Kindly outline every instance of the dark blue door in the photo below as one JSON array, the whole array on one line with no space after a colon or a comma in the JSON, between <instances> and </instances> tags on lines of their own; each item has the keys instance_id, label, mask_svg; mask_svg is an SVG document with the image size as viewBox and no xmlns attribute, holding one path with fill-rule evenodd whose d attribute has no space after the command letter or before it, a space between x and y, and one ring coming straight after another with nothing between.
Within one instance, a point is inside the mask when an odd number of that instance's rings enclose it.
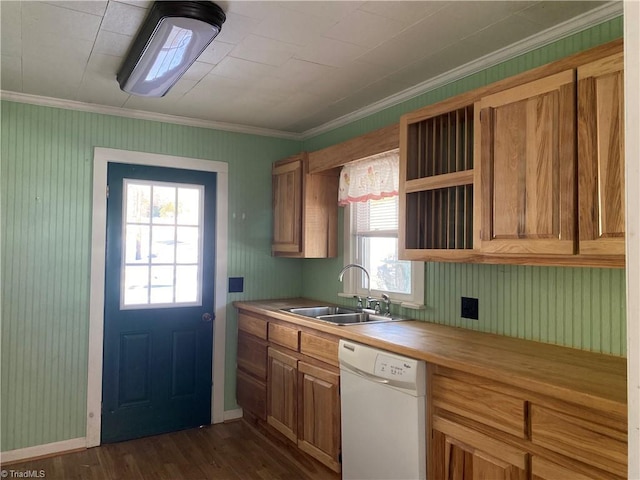
<instances>
[{"instance_id":1,"label":"dark blue door","mask_svg":"<svg viewBox=\"0 0 640 480\"><path fill-rule=\"evenodd\" d=\"M209 424L211 419L211 407L215 242L215 203L216 173L114 163L108 163L107 231L102 419L101 438L103 444Z\"/></svg>"}]
</instances>

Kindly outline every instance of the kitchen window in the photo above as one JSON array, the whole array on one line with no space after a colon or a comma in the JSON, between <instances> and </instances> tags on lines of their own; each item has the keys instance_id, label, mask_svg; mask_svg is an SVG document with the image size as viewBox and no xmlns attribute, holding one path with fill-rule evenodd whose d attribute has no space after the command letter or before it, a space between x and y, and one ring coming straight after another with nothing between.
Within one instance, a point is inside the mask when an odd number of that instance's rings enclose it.
<instances>
[{"instance_id":1,"label":"kitchen window","mask_svg":"<svg viewBox=\"0 0 640 480\"><path fill-rule=\"evenodd\" d=\"M395 151L366 159L345 167L341 173L340 204L345 206L345 264L354 263L364 266L370 274L372 297L379 298L383 292L389 295L393 303L400 304L406 307L418 308L422 307L424 296L424 263L398 260L398 212L399 198L397 189L398 181L398 153ZM366 275L359 269L350 269L344 276L344 296L358 296L364 299L368 293Z\"/></svg>"}]
</instances>

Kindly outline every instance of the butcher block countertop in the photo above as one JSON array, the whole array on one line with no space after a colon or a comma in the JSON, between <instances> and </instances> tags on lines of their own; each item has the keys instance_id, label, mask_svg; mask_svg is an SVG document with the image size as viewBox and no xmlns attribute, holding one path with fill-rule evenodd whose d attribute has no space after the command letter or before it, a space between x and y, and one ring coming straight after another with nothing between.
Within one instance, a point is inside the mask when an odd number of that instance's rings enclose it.
<instances>
[{"instance_id":1,"label":"butcher block countertop","mask_svg":"<svg viewBox=\"0 0 640 480\"><path fill-rule=\"evenodd\" d=\"M626 416L627 407L626 358L601 354L570 348L413 320L395 322L340 326L280 311L284 308L323 305L328 303L306 299L295 298L289 299L233 302L237 308L273 318L414 358L481 376L561 400Z\"/></svg>"}]
</instances>

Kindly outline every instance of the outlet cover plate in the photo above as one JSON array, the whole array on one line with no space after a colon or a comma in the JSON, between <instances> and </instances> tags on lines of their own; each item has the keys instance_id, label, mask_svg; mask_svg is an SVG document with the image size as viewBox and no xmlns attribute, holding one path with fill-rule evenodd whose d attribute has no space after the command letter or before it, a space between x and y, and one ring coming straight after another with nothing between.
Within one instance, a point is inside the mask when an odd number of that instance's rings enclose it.
<instances>
[{"instance_id":1,"label":"outlet cover plate","mask_svg":"<svg viewBox=\"0 0 640 480\"><path fill-rule=\"evenodd\" d=\"M479 320L479 303L477 298L461 297L461 317L474 320Z\"/></svg>"},{"instance_id":2,"label":"outlet cover plate","mask_svg":"<svg viewBox=\"0 0 640 480\"><path fill-rule=\"evenodd\" d=\"M244 277L229 277L228 289L229 293L238 293L243 292L244 288Z\"/></svg>"}]
</instances>

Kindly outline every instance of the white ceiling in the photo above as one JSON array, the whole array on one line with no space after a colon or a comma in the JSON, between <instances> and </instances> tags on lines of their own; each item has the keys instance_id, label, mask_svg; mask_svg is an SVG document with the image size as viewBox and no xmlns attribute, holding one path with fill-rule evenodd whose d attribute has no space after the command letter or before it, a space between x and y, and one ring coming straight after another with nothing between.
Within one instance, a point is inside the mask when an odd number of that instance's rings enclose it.
<instances>
[{"instance_id":1,"label":"white ceiling","mask_svg":"<svg viewBox=\"0 0 640 480\"><path fill-rule=\"evenodd\" d=\"M145 98L128 95L120 90L115 76L152 2L148 1L0 1L1 28L1 90L11 92L191 118L295 133L316 131L349 114L408 90L455 68L551 28L605 10L607 2L585 1L258 1L218 1L228 17L219 35L165 98Z\"/></svg>"}]
</instances>

